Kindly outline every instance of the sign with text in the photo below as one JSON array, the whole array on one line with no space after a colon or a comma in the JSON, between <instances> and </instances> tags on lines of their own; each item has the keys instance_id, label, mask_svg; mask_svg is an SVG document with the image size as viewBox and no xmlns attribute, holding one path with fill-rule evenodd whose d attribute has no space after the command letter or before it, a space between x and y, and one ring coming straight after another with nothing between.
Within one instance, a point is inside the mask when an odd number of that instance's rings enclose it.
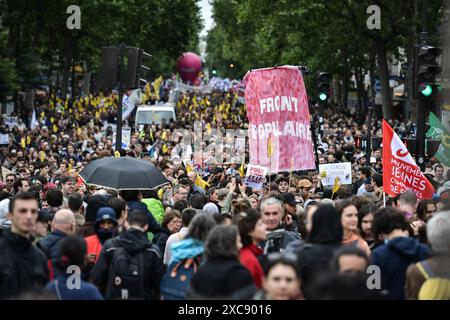
<instances>
[{"instance_id":1,"label":"sign with text","mask_svg":"<svg viewBox=\"0 0 450 320\"><path fill-rule=\"evenodd\" d=\"M244 181L246 185L256 191L261 190L263 184L265 180L265 177L268 171L268 168L256 165L250 165L252 164L248 165L247 170L246 176Z\"/></svg>"},{"instance_id":2,"label":"sign with text","mask_svg":"<svg viewBox=\"0 0 450 320\"><path fill-rule=\"evenodd\" d=\"M333 186L335 182L336 177L339 177L340 183L344 185L352 184L352 171L350 162L345 162L342 163L319 164L319 174L322 178L321 183L325 186Z\"/></svg>"},{"instance_id":3,"label":"sign with text","mask_svg":"<svg viewBox=\"0 0 450 320\"><path fill-rule=\"evenodd\" d=\"M311 138L309 106L303 79L300 70L295 66L283 66L249 71L244 78L246 84L245 95L245 100L247 104L247 117L249 121L249 129L248 133L249 139L250 163L271 168L272 173L291 171L291 159L293 159L293 170L302 170L315 169L315 163ZM272 152L268 152L268 145L272 146Z\"/></svg>"}]
</instances>

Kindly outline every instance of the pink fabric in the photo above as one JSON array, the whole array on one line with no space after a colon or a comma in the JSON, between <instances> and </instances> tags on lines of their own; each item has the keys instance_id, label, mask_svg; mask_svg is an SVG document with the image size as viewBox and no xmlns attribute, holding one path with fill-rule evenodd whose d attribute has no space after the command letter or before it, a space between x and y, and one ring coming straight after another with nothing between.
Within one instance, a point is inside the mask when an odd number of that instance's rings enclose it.
<instances>
[{"instance_id":1,"label":"pink fabric","mask_svg":"<svg viewBox=\"0 0 450 320\"><path fill-rule=\"evenodd\" d=\"M310 117L307 97L303 79L298 67L288 66L254 70L247 73L244 79L246 84L245 97L249 125L250 163L270 167L272 173L284 171L314 169L315 165L310 128ZM272 152L271 161L268 155L268 140L272 141Z\"/></svg>"}]
</instances>

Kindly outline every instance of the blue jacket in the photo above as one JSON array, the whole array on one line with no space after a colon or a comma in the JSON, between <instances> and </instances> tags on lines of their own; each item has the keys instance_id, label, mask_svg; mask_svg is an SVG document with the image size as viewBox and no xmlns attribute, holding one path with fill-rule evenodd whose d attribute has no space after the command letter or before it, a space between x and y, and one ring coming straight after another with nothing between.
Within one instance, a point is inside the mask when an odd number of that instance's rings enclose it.
<instances>
[{"instance_id":1,"label":"blue jacket","mask_svg":"<svg viewBox=\"0 0 450 320\"><path fill-rule=\"evenodd\" d=\"M63 300L103 300L103 297L96 286L90 283L80 280L80 285L79 289L75 288L70 289L67 284L68 276L64 275L59 275L46 286L46 290L54 294L58 299ZM75 284L75 281L68 280L70 284Z\"/></svg>"},{"instance_id":2,"label":"blue jacket","mask_svg":"<svg viewBox=\"0 0 450 320\"><path fill-rule=\"evenodd\" d=\"M184 259L196 257L204 252L204 245L202 241L191 238L188 238L172 244L171 247L172 252L170 264L175 263Z\"/></svg>"},{"instance_id":3,"label":"blue jacket","mask_svg":"<svg viewBox=\"0 0 450 320\"><path fill-rule=\"evenodd\" d=\"M137 209L141 210L147 213L149 226L148 227L148 231L153 233L154 234L155 234L162 229L161 228L151 212L150 212L145 204L139 201L131 201L127 203L130 212Z\"/></svg>"},{"instance_id":4,"label":"blue jacket","mask_svg":"<svg viewBox=\"0 0 450 320\"><path fill-rule=\"evenodd\" d=\"M54 230L45 237L40 241L40 245L42 245L48 250L50 254L53 267L53 270L57 271L56 263L59 257L59 242L69 235L59 230Z\"/></svg>"},{"instance_id":5,"label":"blue jacket","mask_svg":"<svg viewBox=\"0 0 450 320\"><path fill-rule=\"evenodd\" d=\"M380 266L381 276L381 281L382 289L388 289L388 297L391 299L404 299L405 297L404 290L405 286L406 270L410 264L427 259L430 254L430 249L426 246L420 243L417 239L408 237L396 237L389 241L385 244L377 248L373 251L371 256L372 264Z\"/></svg>"}]
</instances>

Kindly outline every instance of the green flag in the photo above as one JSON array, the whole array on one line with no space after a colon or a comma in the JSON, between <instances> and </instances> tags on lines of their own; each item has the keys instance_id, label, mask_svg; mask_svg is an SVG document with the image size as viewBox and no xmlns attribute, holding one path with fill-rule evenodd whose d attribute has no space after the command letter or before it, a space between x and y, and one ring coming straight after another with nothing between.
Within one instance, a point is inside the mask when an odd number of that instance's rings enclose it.
<instances>
[{"instance_id":1,"label":"green flag","mask_svg":"<svg viewBox=\"0 0 450 320\"><path fill-rule=\"evenodd\" d=\"M442 140L444 134L445 134L447 130L445 127L436 116L435 116L433 112L430 112L429 119L430 127L426 134L427 138L430 138L436 140Z\"/></svg>"},{"instance_id":2,"label":"green flag","mask_svg":"<svg viewBox=\"0 0 450 320\"><path fill-rule=\"evenodd\" d=\"M450 136L448 131L445 127L435 115L431 111L430 113L429 119L430 127L427 133L427 137L436 140L440 140L441 142L438 149L436 153L436 159L443 164L450 167Z\"/></svg>"}]
</instances>

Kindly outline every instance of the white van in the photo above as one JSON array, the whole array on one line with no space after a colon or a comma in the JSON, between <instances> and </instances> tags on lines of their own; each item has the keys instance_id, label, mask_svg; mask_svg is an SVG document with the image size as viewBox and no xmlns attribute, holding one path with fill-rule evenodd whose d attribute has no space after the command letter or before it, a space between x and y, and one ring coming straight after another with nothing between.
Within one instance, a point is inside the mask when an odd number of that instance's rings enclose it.
<instances>
[{"instance_id":1,"label":"white van","mask_svg":"<svg viewBox=\"0 0 450 320\"><path fill-rule=\"evenodd\" d=\"M154 123L157 124L161 124L163 119L165 119L167 124L170 123L171 120L176 121L175 104L170 102L162 104L154 105L148 106L150 105L144 105L138 106L135 119L135 123L136 127L142 126L146 124L150 124Z\"/></svg>"}]
</instances>

